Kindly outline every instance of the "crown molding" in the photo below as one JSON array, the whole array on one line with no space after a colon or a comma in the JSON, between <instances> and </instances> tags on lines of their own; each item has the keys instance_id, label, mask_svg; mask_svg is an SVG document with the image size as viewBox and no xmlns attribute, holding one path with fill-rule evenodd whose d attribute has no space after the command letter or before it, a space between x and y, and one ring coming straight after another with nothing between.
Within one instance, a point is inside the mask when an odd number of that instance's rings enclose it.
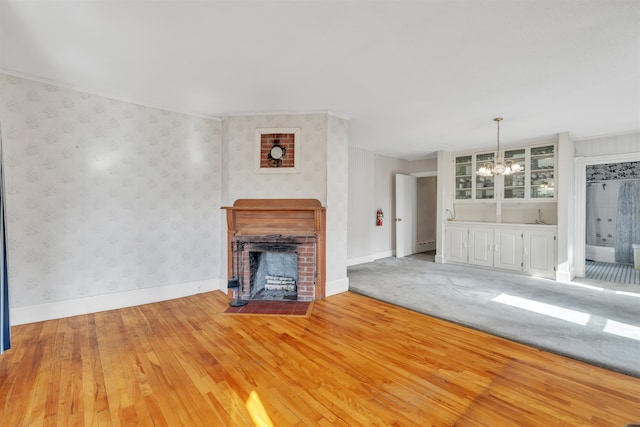
<instances>
[{"instance_id":1,"label":"crown molding","mask_svg":"<svg viewBox=\"0 0 640 427\"><path fill-rule=\"evenodd\" d=\"M28 80L47 85L55 86L63 89L70 90L121 102L174 113L178 114L182 114L194 117L222 121L222 117L180 110L168 106L140 103L127 98L110 96L106 94L72 85L41 78L31 75L0 68L0 74L4 74L26 80Z\"/></svg>"},{"instance_id":2,"label":"crown molding","mask_svg":"<svg viewBox=\"0 0 640 427\"><path fill-rule=\"evenodd\" d=\"M632 130L616 132L604 134L593 136L580 137L576 136L572 133L570 133L571 138L575 141L579 142L583 141L587 141L597 139L607 138L621 136L636 134L640 133L640 129L635 129L637 130Z\"/></svg>"},{"instance_id":3,"label":"crown molding","mask_svg":"<svg viewBox=\"0 0 640 427\"><path fill-rule=\"evenodd\" d=\"M5 69L0 67L0 73L11 76L43 84L55 86L63 89L70 90L104 98L155 109L207 119L222 121L230 117L253 116L282 115L296 115L319 114L324 114L348 121L351 118L347 115L333 112L329 110L285 111L255 111L227 113L221 116L198 113L178 109L163 105L156 105L148 103L142 103L122 97L116 97L96 91L89 90L75 85L61 83L56 81L45 79L28 74Z\"/></svg>"},{"instance_id":4,"label":"crown molding","mask_svg":"<svg viewBox=\"0 0 640 427\"><path fill-rule=\"evenodd\" d=\"M228 113L222 116L222 120L232 117L260 116L288 115L296 115L323 114L332 116L341 119L346 120L350 120L349 116L336 113L329 110L313 110L297 111L278 110L274 111L259 111L237 112Z\"/></svg>"}]
</instances>

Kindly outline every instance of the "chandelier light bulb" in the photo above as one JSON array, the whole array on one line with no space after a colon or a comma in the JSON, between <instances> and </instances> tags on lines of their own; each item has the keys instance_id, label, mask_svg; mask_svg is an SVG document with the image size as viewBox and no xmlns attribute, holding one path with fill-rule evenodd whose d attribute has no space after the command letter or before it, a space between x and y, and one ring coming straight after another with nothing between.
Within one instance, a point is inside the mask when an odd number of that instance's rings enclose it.
<instances>
[{"instance_id":1,"label":"chandelier light bulb","mask_svg":"<svg viewBox=\"0 0 640 427\"><path fill-rule=\"evenodd\" d=\"M512 161L502 162L500 156L500 122L504 119L500 117L497 117L493 119L497 124L497 147L495 164L491 162L484 163L476 172L476 175L485 177L495 175L509 175L516 172L519 172L523 168L517 163L513 163Z\"/></svg>"},{"instance_id":2,"label":"chandelier light bulb","mask_svg":"<svg viewBox=\"0 0 640 427\"><path fill-rule=\"evenodd\" d=\"M510 169L507 169L502 163L499 163L495 165L494 170L494 174L499 175L503 175L508 170L510 171Z\"/></svg>"}]
</instances>

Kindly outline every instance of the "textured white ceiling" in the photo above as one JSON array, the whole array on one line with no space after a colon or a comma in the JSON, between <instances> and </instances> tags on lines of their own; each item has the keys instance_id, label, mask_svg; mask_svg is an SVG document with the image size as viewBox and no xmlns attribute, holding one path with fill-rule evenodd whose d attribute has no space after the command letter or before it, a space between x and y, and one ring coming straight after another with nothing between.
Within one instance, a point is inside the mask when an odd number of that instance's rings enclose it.
<instances>
[{"instance_id":1,"label":"textured white ceiling","mask_svg":"<svg viewBox=\"0 0 640 427\"><path fill-rule=\"evenodd\" d=\"M220 117L233 113L317 111L328 110L351 119L351 144L393 157L422 158L441 149L454 151L495 145L495 116L502 115L501 142L508 146L570 130L577 138L640 130L640 1L599 0L443 1L156 1L0 1L0 70L118 99L175 110Z\"/></svg>"}]
</instances>

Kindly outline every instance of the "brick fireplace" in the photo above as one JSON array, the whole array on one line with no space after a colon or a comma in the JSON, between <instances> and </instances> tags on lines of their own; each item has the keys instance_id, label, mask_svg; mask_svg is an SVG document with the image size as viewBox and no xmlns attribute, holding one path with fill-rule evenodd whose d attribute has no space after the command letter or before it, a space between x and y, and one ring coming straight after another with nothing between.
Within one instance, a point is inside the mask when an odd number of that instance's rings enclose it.
<instances>
[{"instance_id":1,"label":"brick fireplace","mask_svg":"<svg viewBox=\"0 0 640 427\"><path fill-rule=\"evenodd\" d=\"M222 208L227 211L228 239L228 278L238 279L240 283L239 297L244 300L287 300L310 301L325 298L325 209L317 199L239 199L232 206Z\"/></svg>"}]
</instances>

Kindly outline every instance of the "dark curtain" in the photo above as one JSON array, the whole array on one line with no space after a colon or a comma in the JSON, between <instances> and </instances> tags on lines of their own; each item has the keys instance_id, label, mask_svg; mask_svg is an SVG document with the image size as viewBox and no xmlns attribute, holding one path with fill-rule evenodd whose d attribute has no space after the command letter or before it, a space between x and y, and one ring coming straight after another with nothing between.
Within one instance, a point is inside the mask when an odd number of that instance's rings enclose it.
<instances>
[{"instance_id":1,"label":"dark curtain","mask_svg":"<svg viewBox=\"0 0 640 427\"><path fill-rule=\"evenodd\" d=\"M5 203L4 180L2 156L2 139L0 134L0 253L0 344L0 354L10 348L10 330L9 307L8 274L7 256Z\"/></svg>"}]
</instances>

